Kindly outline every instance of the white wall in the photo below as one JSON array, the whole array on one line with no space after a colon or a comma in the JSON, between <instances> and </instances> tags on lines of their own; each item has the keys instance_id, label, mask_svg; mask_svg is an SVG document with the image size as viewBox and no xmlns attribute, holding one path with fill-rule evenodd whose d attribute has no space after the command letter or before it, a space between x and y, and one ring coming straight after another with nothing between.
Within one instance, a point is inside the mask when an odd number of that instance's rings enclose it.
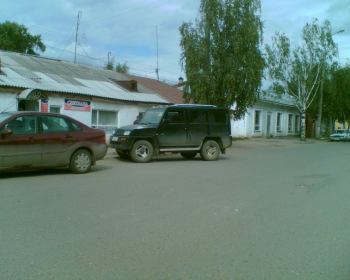
<instances>
[{"instance_id":1,"label":"white wall","mask_svg":"<svg viewBox=\"0 0 350 280\"><path fill-rule=\"evenodd\" d=\"M91 103L92 110L98 110L113 111L118 112L118 121L116 125L119 127L129 125L133 123L140 112L144 112L144 111L149 108L153 106L149 105L138 105L117 103L110 101L108 101L93 99ZM61 106L61 114L69 116L76 119L89 126L91 126L92 116L92 111L88 112L83 112L67 110L64 109L64 96L49 96L49 106ZM75 99L88 100L81 97L79 97Z\"/></svg>"},{"instance_id":2,"label":"white wall","mask_svg":"<svg viewBox=\"0 0 350 280\"><path fill-rule=\"evenodd\" d=\"M18 106L17 95L14 93L12 93L0 92L0 112L7 111L17 111Z\"/></svg>"},{"instance_id":3,"label":"white wall","mask_svg":"<svg viewBox=\"0 0 350 280\"><path fill-rule=\"evenodd\" d=\"M231 120L231 133L233 137L267 137L267 118L269 113L271 115L270 130L270 135L275 136L279 136L298 135L298 132L295 132L295 117L300 113L295 109L290 107L282 106L275 104L262 102L258 102L257 104L250 108L248 108L247 112L243 118L237 121ZM256 110L260 111L260 131L255 131L255 112ZM277 113L281 113L281 132L277 132ZM292 114L293 117L292 122L292 132L288 132L288 114Z\"/></svg>"}]
</instances>

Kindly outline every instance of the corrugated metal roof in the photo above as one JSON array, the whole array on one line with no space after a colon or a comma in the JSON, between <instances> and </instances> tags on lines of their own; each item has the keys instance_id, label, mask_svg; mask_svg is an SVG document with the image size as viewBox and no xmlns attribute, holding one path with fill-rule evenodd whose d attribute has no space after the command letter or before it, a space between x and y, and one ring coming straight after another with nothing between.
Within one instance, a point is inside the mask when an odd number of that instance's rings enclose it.
<instances>
[{"instance_id":1,"label":"corrugated metal roof","mask_svg":"<svg viewBox=\"0 0 350 280\"><path fill-rule=\"evenodd\" d=\"M113 71L104 70L82 65L78 65L66 62L38 57L19 54L10 52L0 51L1 65L0 86L35 89L60 93L69 93L132 102L157 103L167 104L169 102L156 94L129 92L111 80L131 80L124 75Z\"/></svg>"}]
</instances>

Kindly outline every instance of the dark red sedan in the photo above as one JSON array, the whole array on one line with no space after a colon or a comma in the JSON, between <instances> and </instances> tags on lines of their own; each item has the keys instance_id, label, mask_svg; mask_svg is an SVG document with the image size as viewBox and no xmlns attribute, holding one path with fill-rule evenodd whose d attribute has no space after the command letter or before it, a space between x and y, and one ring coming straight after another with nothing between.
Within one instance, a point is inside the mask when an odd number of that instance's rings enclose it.
<instances>
[{"instance_id":1,"label":"dark red sedan","mask_svg":"<svg viewBox=\"0 0 350 280\"><path fill-rule=\"evenodd\" d=\"M97 160L103 159L106 154L107 148L104 131L91 128L69 117L58 114L31 112L20 112L8 113L0 113L0 170L57 167L68 167L73 173L84 173L88 172Z\"/></svg>"}]
</instances>

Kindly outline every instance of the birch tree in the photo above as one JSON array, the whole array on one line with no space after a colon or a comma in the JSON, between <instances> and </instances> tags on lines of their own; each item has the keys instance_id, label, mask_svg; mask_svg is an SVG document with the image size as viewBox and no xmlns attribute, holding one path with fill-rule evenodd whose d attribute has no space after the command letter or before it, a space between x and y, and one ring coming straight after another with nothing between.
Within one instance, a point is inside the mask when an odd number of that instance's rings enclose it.
<instances>
[{"instance_id":1,"label":"birch tree","mask_svg":"<svg viewBox=\"0 0 350 280\"><path fill-rule=\"evenodd\" d=\"M247 107L254 103L261 84L264 66L264 62L261 50L262 36L262 23L260 17L260 0L201 0L199 17L195 23L185 23L180 27L182 55L181 61L185 71L187 80L184 90L186 99L196 103L211 104L226 108L236 105L233 113L235 118L240 118L246 111Z\"/></svg>"},{"instance_id":2,"label":"birch tree","mask_svg":"<svg viewBox=\"0 0 350 280\"><path fill-rule=\"evenodd\" d=\"M332 48L327 49L322 47L321 43L325 40L331 40L330 28L326 30L320 29L314 20L313 24L306 24L303 29L302 34L302 45L292 48L289 38L284 34L276 33L270 45L266 45L267 72L272 81L272 85L271 89L275 92L281 94L288 94L294 97L295 104L299 111L301 116L301 140L306 140L306 113L308 109L314 101L319 91L321 76L321 72L328 58L332 56Z\"/></svg>"}]
</instances>

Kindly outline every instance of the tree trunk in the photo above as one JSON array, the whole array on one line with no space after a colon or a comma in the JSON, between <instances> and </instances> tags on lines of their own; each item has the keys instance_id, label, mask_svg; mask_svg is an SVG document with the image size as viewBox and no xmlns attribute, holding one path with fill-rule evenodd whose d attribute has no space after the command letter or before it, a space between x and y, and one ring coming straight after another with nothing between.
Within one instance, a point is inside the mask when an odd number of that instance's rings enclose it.
<instances>
[{"instance_id":1,"label":"tree trunk","mask_svg":"<svg viewBox=\"0 0 350 280\"><path fill-rule=\"evenodd\" d=\"M306 141L306 114L304 110L302 113L301 111L301 133L300 138L301 136L301 141Z\"/></svg>"},{"instance_id":2,"label":"tree trunk","mask_svg":"<svg viewBox=\"0 0 350 280\"><path fill-rule=\"evenodd\" d=\"M318 107L318 111L316 125L316 132L315 134L316 138L320 138L321 136L322 119L323 109L323 98L324 84L323 75L322 75L320 87L320 94Z\"/></svg>"}]
</instances>

